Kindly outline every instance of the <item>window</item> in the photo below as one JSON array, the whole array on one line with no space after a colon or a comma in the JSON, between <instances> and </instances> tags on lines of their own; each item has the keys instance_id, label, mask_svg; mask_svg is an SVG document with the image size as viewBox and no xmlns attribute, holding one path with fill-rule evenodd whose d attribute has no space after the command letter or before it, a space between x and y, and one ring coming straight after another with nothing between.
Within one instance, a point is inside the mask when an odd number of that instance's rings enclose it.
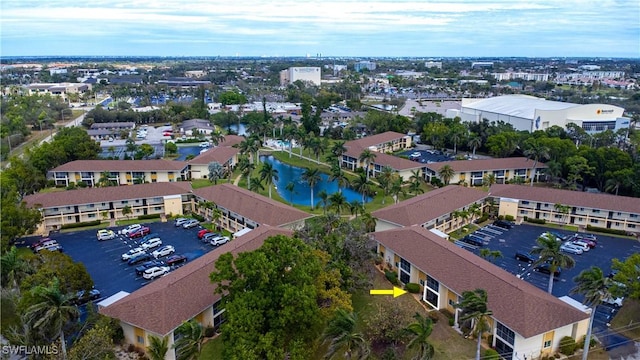
<instances>
[{"instance_id":1,"label":"window","mask_svg":"<svg viewBox=\"0 0 640 360\"><path fill-rule=\"evenodd\" d=\"M127 200L123 200L122 202L121 200L121 204L126 204L129 202Z\"/></svg>"},{"instance_id":2,"label":"window","mask_svg":"<svg viewBox=\"0 0 640 360\"><path fill-rule=\"evenodd\" d=\"M404 259L401 258L400 262L400 266L404 271L409 272L410 272L410 263Z\"/></svg>"},{"instance_id":3,"label":"window","mask_svg":"<svg viewBox=\"0 0 640 360\"><path fill-rule=\"evenodd\" d=\"M439 282L436 280L429 276L427 276L427 287L437 292L438 290L439 292Z\"/></svg>"},{"instance_id":4,"label":"window","mask_svg":"<svg viewBox=\"0 0 640 360\"><path fill-rule=\"evenodd\" d=\"M546 340L548 341L545 341L543 346L544 348L548 348L551 347L552 341L550 340Z\"/></svg>"},{"instance_id":5,"label":"window","mask_svg":"<svg viewBox=\"0 0 640 360\"><path fill-rule=\"evenodd\" d=\"M627 224L628 228L630 228L635 229L636 227L636 225L634 224Z\"/></svg>"},{"instance_id":6,"label":"window","mask_svg":"<svg viewBox=\"0 0 640 360\"><path fill-rule=\"evenodd\" d=\"M153 208L155 209L154 210L158 211L162 210L162 207L158 206Z\"/></svg>"},{"instance_id":7,"label":"window","mask_svg":"<svg viewBox=\"0 0 640 360\"><path fill-rule=\"evenodd\" d=\"M423 285L424 287L425 283L424 279L419 279L419 283L422 287Z\"/></svg>"},{"instance_id":8,"label":"window","mask_svg":"<svg viewBox=\"0 0 640 360\"><path fill-rule=\"evenodd\" d=\"M94 218L97 216L94 214L88 214L88 218Z\"/></svg>"},{"instance_id":9,"label":"window","mask_svg":"<svg viewBox=\"0 0 640 360\"><path fill-rule=\"evenodd\" d=\"M94 208L95 206L95 204L89 204L88 207L90 208Z\"/></svg>"},{"instance_id":10,"label":"window","mask_svg":"<svg viewBox=\"0 0 640 360\"><path fill-rule=\"evenodd\" d=\"M596 209L593 209L592 212L596 214L601 212L599 211L601 210Z\"/></svg>"},{"instance_id":11,"label":"window","mask_svg":"<svg viewBox=\"0 0 640 360\"><path fill-rule=\"evenodd\" d=\"M630 216L629 214L630 218L636 218L639 216L636 214L630 214Z\"/></svg>"},{"instance_id":12,"label":"window","mask_svg":"<svg viewBox=\"0 0 640 360\"><path fill-rule=\"evenodd\" d=\"M527 201L524 201L523 199L522 204L523 205L527 205L531 202Z\"/></svg>"},{"instance_id":13,"label":"window","mask_svg":"<svg viewBox=\"0 0 640 360\"><path fill-rule=\"evenodd\" d=\"M449 299L448 302L449 305L451 306L455 306L456 304L456 303L453 299Z\"/></svg>"},{"instance_id":14,"label":"window","mask_svg":"<svg viewBox=\"0 0 640 360\"><path fill-rule=\"evenodd\" d=\"M499 322L496 322L496 335L500 337L503 340L512 345L514 344L515 334L514 332Z\"/></svg>"},{"instance_id":15,"label":"window","mask_svg":"<svg viewBox=\"0 0 640 360\"><path fill-rule=\"evenodd\" d=\"M144 344L144 338L142 336L138 335L137 338L137 342L140 344Z\"/></svg>"},{"instance_id":16,"label":"window","mask_svg":"<svg viewBox=\"0 0 640 360\"><path fill-rule=\"evenodd\" d=\"M590 219L591 224L592 223L596 223L597 224L599 222L598 219Z\"/></svg>"}]
</instances>

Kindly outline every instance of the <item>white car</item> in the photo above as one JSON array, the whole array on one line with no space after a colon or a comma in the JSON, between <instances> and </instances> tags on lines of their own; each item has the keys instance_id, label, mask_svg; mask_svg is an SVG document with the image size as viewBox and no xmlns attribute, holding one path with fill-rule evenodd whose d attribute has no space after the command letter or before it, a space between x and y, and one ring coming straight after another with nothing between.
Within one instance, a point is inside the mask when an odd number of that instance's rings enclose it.
<instances>
[{"instance_id":1,"label":"white car","mask_svg":"<svg viewBox=\"0 0 640 360\"><path fill-rule=\"evenodd\" d=\"M151 238L141 243L140 246L145 250L146 250L161 246L162 244L162 240L158 237L154 237L156 238Z\"/></svg>"},{"instance_id":2,"label":"white car","mask_svg":"<svg viewBox=\"0 0 640 360\"><path fill-rule=\"evenodd\" d=\"M584 253L590 250L588 243L579 240L575 240L571 242L571 244L582 249Z\"/></svg>"},{"instance_id":3,"label":"white car","mask_svg":"<svg viewBox=\"0 0 640 360\"><path fill-rule=\"evenodd\" d=\"M199 221L195 219L189 219L189 220L183 223L182 226L185 229L191 228L197 226L199 223Z\"/></svg>"},{"instance_id":4,"label":"white car","mask_svg":"<svg viewBox=\"0 0 640 360\"><path fill-rule=\"evenodd\" d=\"M118 232L123 235L127 235L132 232L134 232L142 228L142 225L140 224L132 224L123 229Z\"/></svg>"},{"instance_id":5,"label":"white car","mask_svg":"<svg viewBox=\"0 0 640 360\"><path fill-rule=\"evenodd\" d=\"M157 259L158 258L162 257L167 256L174 253L176 251L175 250L174 246L170 245L166 245L152 252L152 256Z\"/></svg>"},{"instance_id":6,"label":"white car","mask_svg":"<svg viewBox=\"0 0 640 360\"><path fill-rule=\"evenodd\" d=\"M577 247L570 243L565 243L560 246L560 250L571 254L579 255L583 253L583 251L582 249Z\"/></svg>"},{"instance_id":7,"label":"white car","mask_svg":"<svg viewBox=\"0 0 640 360\"><path fill-rule=\"evenodd\" d=\"M121 255L122 261L127 261L134 257L145 253L145 251L142 247L138 247L130 250L126 253Z\"/></svg>"},{"instance_id":8,"label":"white car","mask_svg":"<svg viewBox=\"0 0 640 360\"><path fill-rule=\"evenodd\" d=\"M210 244L213 246L216 246L221 245L227 243L230 239L229 237L223 236L217 236L219 237L215 237L210 240Z\"/></svg>"},{"instance_id":9,"label":"white car","mask_svg":"<svg viewBox=\"0 0 640 360\"><path fill-rule=\"evenodd\" d=\"M148 269L144 271L143 276L143 278L148 280L155 279L155 278L166 274L170 271L170 267L164 266L157 266Z\"/></svg>"},{"instance_id":10,"label":"white car","mask_svg":"<svg viewBox=\"0 0 640 360\"><path fill-rule=\"evenodd\" d=\"M97 231L97 238L99 241L108 240L114 239L116 236L115 232L111 230L106 229L102 229Z\"/></svg>"},{"instance_id":11,"label":"white car","mask_svg":"<svg viewBox=\"0 0 640 360\"><path fill-rule=\"evenodd\" d=\"M175 218L174 225L177 227L181 226L186 222L190 220L191 219L185 218L177 218L176 220Z\"/></svg>"}]
</instances>

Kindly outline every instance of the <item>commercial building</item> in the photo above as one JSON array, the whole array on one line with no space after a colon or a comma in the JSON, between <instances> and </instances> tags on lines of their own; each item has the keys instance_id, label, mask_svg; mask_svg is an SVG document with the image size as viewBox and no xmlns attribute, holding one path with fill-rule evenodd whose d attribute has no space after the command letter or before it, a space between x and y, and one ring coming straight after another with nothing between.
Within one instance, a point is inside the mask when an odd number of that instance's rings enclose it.
<instances>
[{"instance_id":1,"label":"commercial building","mask_svg":"<svg viewBox=\"0 0 640 360\"><path fill-rule=\"evenodd\" d=\"M491 75L498 81L506 81L518 79L521 79L525 81L540 81L544 82L549 81L549 74L545 73L539 73L517 72L506 72L504 73L492 73Z\"/></svg>"},{"instance_id":2,"label":"commercial building","mask_svg":"<svg viewBox=\"0 0 640 360\"><path fill-rule=\"evenodd\" d=\"M520 221L527 218L544 220L549 223L577 226L581 230L585 230L589 226L625 231L629 233L640 234L640 202L638 198L556 189L542 188L517 185L493 185L490 190L490 195L499 207L499 215L509 215Z\"/></svg>"},{"instance_id":3,"label":"commercial building","mask_svg":"<svg viewBox=\"0 0 640 360\"><path fill-rule=\"evenodd\" d=\"M629 127L630 119L623 117L624 108L606 104L578 104L552 101L526 95L505 95L489 98L479 99L463 98L461 110L452 115L461 117L462 121L473 122L479 122L485 119L492 121L502 121L512 125L517 131L529 131L544 130L555 125L564 128L569 124L573 123L581 127L586 131L591 133L609 130L615 131L620 129Z\"/></svg>"},{"instance_id":4,"label":"commercial building","mask_svg":"<svg viewBox=\"0 0 640 360\"><path fill-rule=\"evenodd\" d=\"M357 72L361 72L364 70L373 71L376 69L377 65L375 62L367 61L360 61L354 64L354 70Z\"/></svg>"},{"instance_id":5,"label":"commercial building","mask_svg":"<svg viewBox=\"0 0 640 360\"><path fill-rule=\"evenodd\" d=\"M517 157L513 158L499 158L468 160L459 160L431 163L425 165L425 178L427 182L431 182L435 178L445 182L440 175L440 170L448 165L453 171L453 176L449 179L449 183L454 184L465 184L471 186L482 186L484 181L485 176L493 175L494 179L494 183L502 184L508 181L530 181L534 164L534 161L524 157ZM538 162L533 174L535 182L539 180L544 177L544 172L547 167L543 162Z\"/></svg>"},{"instance_id":6,"label":"commercial building","mask_svg":"<svg viewBox=\"0 0 640 360\"><path fill-rule=\"evenodd\" d=\"M313 85L320 86L321 84L321 67L291 67L280 72L280 86L286 86L293 83L297 81L308 82L312 83Z\"/></svg>"},{"instance_id":7,"label":"commercial building","mask_svg":"<svg viewBox=\"0 0 640 360\"><path fill-rule=\"evenodd\" d=\"M489 322L490 345L494 348L506 359L536 359L542 356L551 355L558 350L561 337L568 336L578 340L586 334L589 322L589 310L571 299L559 299L516 277L497 266L419 226L413 226L405 228L376 232L372 236L377 244L377 251L389 269L396 272L401 283L416 283L420 285L422 293L421 299L432 308L438 310L445 310L454 315L456 327L460 327L459 317L460 309L453 306L460 302L463 292L472 291L480 287L486 291L488 296L488 308L494 312Z\"/></svg>"},{"instance_id":8,"label":"commercial building","mask_svg":"<svg viewBox=\"0 0 640 360\"><path fill-rule=\"evenodd\" d=\"M84 83L35 83L27 86L27 88L29 95L40 94L48 94L61 97L62 99L66 101L69 94L83 94L91 90L91 85Z\"/></svg>"}]
</instances>

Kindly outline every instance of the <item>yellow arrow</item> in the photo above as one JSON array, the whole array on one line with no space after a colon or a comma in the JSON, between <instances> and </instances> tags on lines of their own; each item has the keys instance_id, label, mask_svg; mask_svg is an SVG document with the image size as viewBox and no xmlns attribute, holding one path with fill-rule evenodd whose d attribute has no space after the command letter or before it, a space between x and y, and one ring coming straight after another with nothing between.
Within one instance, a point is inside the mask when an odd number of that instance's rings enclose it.
<instances>
[{"instance_id":1,"label":"yellow arrow","mask_svg":"<svg viewBox=\"0 0 640 360\"><path fill-rule=\"evenodd\" d=\"M385 290L387 289L371 290L370 291L370 295L393 295L394 298L398 297L408 292L398 287L394 287L393 289Z\"/></svg>"}]
</instances>

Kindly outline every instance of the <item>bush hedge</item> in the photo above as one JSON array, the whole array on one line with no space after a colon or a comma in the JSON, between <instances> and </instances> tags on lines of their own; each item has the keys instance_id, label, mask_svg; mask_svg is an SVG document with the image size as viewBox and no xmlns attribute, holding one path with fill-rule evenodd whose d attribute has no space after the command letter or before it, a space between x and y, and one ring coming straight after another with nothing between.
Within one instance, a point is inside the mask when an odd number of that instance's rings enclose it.
<instances>
[{"instance_id":1,"label":"bush hedge","mask_svg":"<svg viewBox=\"0 0 640 360\"><path fill-rule=\"evenodd\" d=\"M413 293L419 293L420 291L420 285L416 283L407 283L405 286L405 288L408 292Z\"/></svg>"},{"instance_id":2,"label":"bush hedge","mask_svg":"<svg viewBox=\"0 0 640 360\"><path fill-rule=\"evenodd\" d=\"M148 214L146 215L141 215L137 217L137 219L142 220L149 219L153 219L160 218L160 214Z\"/></svg>"},{"instance_id":3,"label":"bush hedge","mask_svg":"<svg viewBox=\"0 0 640 360\"><path fill-rule=\"evenodd\" d=\"M619 235L627 235L627 233L625 230L613 229L591 226L592 225L587 225L586 229L589 231L599 232L604 233Z\"/></svg>"},{"instance_id":4,"label":"bush hedge","mask_svg":"<svg viewBox=\"0 0 640 360\"><path fill-rule=\"evenodd\" d=\"M65 224L60 227L62 229L70 229L74 228L87 227L100 225L101 221L100 220L96 220L94 221L84 222L68 224Z\"/></svg>"},{"instance_id":5,"label":"bush hedge","mask_svg":"<svg viewBox=\"0 0 640 360\"><path fill-rule=\"evenodd\" d=\"M573 338L569 336L565 336L563 337L562 337L559 343L559 352L563 354L568 356L574 354L577 347L577 344Z\"/></svg>"},{"instance_id":6,"label":"bush hedge","mask_svg":"<svg viewBox=\"0 0 640 360\"><path fill-rule=\"evenodd\" d=\"M511 215L505 215L504 218L504 220L509 221L515 221L515 218Z\"/></svg>"},{"instance_id":7,"label":"bush hedge","mask_svg":"<svg viewBox=\"0 0 640 360\"><path fill-rule=\"evenodd\" d=\"M524 217L524 221L531 223L540 224L546 224L546 220L544 219L539 219Z\"/></svg>"},{"instance_id":8,"label":"bush hedge","mask_svg":"<svg viewBox=\"0 0 640 360\"><path fill-rule=\"evenodd\" d=\"M191 216L200 222L204 222L206 219L202 216L198 214L194 213L192 214L191 215Z\"/></svg>"},{"instance_id":9,"label":"bush hedge","mask_svg":"<svg viewBox=\"0 0 640 360\"><path fill-rule=\"evenodd\" d=\"M204 328L204 336L207 337L213 337L215 334L215 328L211 326L209 326Z\"/></svg>"},{"instance_id":10,"label":"bush hedge","mask_svg":"<svg viewBox=\"0 0 640 360\"><path fill-rule=\"evenodd\" d=\"M481 223L487 221L489 218L489 214L483 214L482 216L475 221L475 223Z\"/></svg>"},{"instance_id":11,"label":"bush hedge","mask_svg":"<svg viewBox=\"0 0 640 360\"><path fill-rule=\"evenodd\" d=\"M393 271L385 271L385 276L389 282L390 281L392 284L396 285L400 284L399 283L397 276L397 273Z\"/></svg>"},{"instance_id":12,"label":"bush hedge","mask_svg":"<svg viewBox=\"0 0 640 360\"><path fill-rule=\"evenodd\" d=\"M500 359L500 355L499 354L496 350L492 349L487 349L486 351L485 349L483 356L481 357L485 360L498 360Z\"/></svg>"}]
</instances>

